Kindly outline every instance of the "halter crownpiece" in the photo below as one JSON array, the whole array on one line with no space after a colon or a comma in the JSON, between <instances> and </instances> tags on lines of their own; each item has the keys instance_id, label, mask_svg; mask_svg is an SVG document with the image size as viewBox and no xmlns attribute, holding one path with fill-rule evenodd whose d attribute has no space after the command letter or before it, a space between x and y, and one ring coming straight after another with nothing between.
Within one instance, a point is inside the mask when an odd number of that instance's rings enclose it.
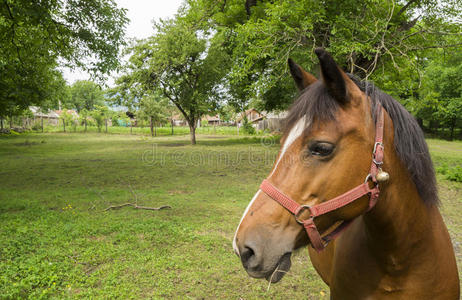
<instances>
[{"instance_id":1,"label":"halter crownpiece","mask_svg":"<svg viewBox=\"0 0 462 300\"><path fill-rule=\"evenodd\" d=\"M387 181L389 177L388 173L382 171L381 166L383 163L384 150L383 141L384 115L382 107L379 103L377 107L376 132L375 140L370 171L363 184L359 185L345 193L332 199L313 206L301 205L296 202L273 185L265 178L259 188L271 198L276 201L293 214L297 222L303 225L306 231L312 246L318 252L324 249L330 241L334 239L345 229L351 224L352 220L344 221L334 230L322 238L314 222L314 218L343 207L349 204L367 194L369 194L369 204L368 211L374 207L379 197L379 183ZM309 211L310 217L301 221L300 216L304 211ZM369 180L373 182L373 187L369 187Z\"/></svg>"}]
</instances>

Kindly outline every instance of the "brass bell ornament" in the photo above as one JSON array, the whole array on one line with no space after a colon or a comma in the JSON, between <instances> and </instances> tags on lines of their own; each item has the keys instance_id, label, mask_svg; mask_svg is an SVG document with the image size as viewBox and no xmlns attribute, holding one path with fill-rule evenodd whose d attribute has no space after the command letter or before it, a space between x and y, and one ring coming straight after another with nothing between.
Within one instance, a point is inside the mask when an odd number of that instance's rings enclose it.
<instances>
[{"instance_id":1,"label":"brass bell ornament","mask_svg":"<svg viewBox=\"0 0 462 300\"><path fill-rule=\"evenodd\" d=\"M377 174L376 177L377 182L382 183L388 181L390 176L389 177L389 173L386 172L381 169L379 169Z\"/></svg>"}]
</instances>

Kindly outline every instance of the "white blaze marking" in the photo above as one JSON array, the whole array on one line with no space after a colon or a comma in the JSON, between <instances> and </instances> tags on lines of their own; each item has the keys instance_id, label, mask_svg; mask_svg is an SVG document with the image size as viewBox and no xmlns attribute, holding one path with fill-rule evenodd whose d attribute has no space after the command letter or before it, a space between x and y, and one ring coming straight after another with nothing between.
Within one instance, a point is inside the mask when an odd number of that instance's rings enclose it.
<instances>
[{"instance_id":1,"label":"white blaze marking","mask_svg":"<svg viewBox=\"0 0 462 300\"><path fill-rule=\"evenodd\" d=\"M301 118L295 125L291 130L287 138L286 139L282 149L278 160L273 169L271 173L268 177L269 178L274 174L285 153L288 149L293 143L294 141L300 137L306 127L305 124L305 118Z\"/></svg>"},{"instance_id":2,"label":"white blaze marking","mask_svg":"<svg viewBox=\"0 0 462 300\"><path fill-rule=\"evenodd\" d=\"M260 189L259 189L250 202L247 207L242 216L239 224L236 230L235 235L233 241L233 248L235 252L239 255L239 250L236 243L237 233L242 222L249 210L255 200L258 196L261 191Z\"/></svg>"},{"instance_id":3,"label":"white blaze marking","mask_svg":"<svg viewBox=\"0 0 462 300\"><path fill-rule=\"evenodd\" d=\"M272 176L276 170L285 153L292 143L299 137L300 137L306 127L305 124L305 118L301 118L295 125L291 130L288 136L285 141L278 160L276 164L268 178ZM258 196L261 191L262 190L258 190L248 205L242 216L239 224L237 227L233 241L233 248L235 252L239 255L239 250L237 246L236 240L238 231L243 220L244 219L253 203Z\"/></svg>"}]
</instances>

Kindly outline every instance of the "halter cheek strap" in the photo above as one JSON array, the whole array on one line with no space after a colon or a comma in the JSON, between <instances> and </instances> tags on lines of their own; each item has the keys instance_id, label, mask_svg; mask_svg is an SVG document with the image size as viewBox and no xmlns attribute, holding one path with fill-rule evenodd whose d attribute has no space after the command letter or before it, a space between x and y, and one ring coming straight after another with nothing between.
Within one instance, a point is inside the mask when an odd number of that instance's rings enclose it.
<instances>
[{"instance_id":1,"label":"halter cheek strap","mask_svg":"<svg viewBox=\"0 0 462 300\"><path fill-rule=\"evenodd\" d=\"M370 171L366 178L365 182L343 194L332 199L313 206L301 205L296 202L273 185L266 179L260 184L260 189L270 197L276 201L289 211L295 216L296 221L304 226L313 248L319 252L327 246L328 242L334 239L351 224L352 220L342 222L337 228L327 235L321 236L314 222L314 218L338 209L351 203L365 195L369 194L369 206L368 210L375 206L379 196L379 187L376 177L383 162L383 139L384 115L382 107L379 103L377 109L376 134L373 155ZM310 217L301 221L300 216L304 211L309 211ZM373 187L369 187L369 180L373 181Z\"/></svg>"}]
</instances>

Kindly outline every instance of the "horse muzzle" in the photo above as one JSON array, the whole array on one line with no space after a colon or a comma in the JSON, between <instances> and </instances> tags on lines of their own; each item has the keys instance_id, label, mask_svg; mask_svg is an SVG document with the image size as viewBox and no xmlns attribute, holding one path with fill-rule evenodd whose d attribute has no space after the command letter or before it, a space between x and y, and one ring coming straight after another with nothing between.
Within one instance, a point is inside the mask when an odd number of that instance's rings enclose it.
<instances>
[{"instance_id":1,"label":"horse muzzle","mask_svg":"<svg viewBox=\"0 0 462 300\"><path fill-rule=\"evenodd\" d=\"M256 278L264 278L270 282L273 283L279 282L289 270L291 266L291 256L292 252L286 252L281 255L276 255L272 253L266 253L265 249L260 249L254 245L247 245L240 249L240 257L243 267L250 276Z\"/></svg>"}]
</instances>

